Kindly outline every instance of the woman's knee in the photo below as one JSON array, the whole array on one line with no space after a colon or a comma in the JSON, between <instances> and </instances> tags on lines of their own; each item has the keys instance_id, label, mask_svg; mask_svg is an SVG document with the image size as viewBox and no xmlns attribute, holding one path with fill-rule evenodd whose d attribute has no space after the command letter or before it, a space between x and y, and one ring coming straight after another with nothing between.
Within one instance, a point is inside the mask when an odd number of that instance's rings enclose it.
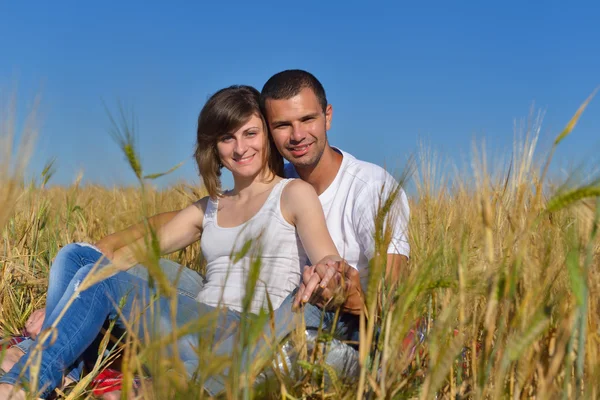
<instances>
[{"instance_id":1,"label":"woman's knee","mask_svg":"<svg viewBox=\"0 0 600 400\"><path fill-rule=\"evenodd\" d=\"M50 279L59 279L63 278L70 279L78 270L87 265L96 262L103 255L92 248L75 243L71 243L66 245L60 249L55 258L50 269Z\"/></svg>"},{"instance_id":2,"label":"woman's knee","mask_svg":"<svg viewBox=\"0 0 600 400\"><path fill-rule=\"evenodd\" d=\"M74 254L78 254L77 253L81 248L82 247L75 243L70 243L60 248L53 261L54 263L63 261L63 260L72 258Z\"/></svg>"},{"instance_id":3,"label":"woman's knee","mask_svg":"<svg viewBox=\"0 0 600 400\"><path fill-rule=\"evenodd\" d=\"M92 271L94 268L94 264L86 264L88 265L80 266L74 274L71 281L75 282L76 287L77 286L83 282L86 278Z\"/></svg>"},{"instance_id":4,"label":"woman's knee","mask_svg":"<svg viewBox=\"0 0 600 400\"><path fill-rule=\"evenodd\" d=\"M55 257L51 265L50 272L50 280L59 279L66 274L73 275L79 268L84 265L80 262L81 258L77 253L82 250L79 245L72 243L61 248Z\"/></svg>"}]
</instances>

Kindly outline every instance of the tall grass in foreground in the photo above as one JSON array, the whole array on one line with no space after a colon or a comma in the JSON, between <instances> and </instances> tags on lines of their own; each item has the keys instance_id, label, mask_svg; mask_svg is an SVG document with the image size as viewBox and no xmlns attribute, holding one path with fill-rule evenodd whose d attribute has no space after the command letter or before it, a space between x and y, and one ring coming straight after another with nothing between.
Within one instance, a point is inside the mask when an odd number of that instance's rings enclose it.
<instances>
[{"instance_id":1,"label":"tall grass in foreground","mask_svg":"<svg viewBox=\"0 0 600 400\"><path fill-rule=\"evenodd\" d=\"M359 379L349 382L334 374L320 359L304 352L304 376L293 381L280 374L269 396L273 398L596 398L600 387L600 292L598 227L600 218L600 183L592 178L575 186L551 185L546 175L547 166L534 157L541 122L535 119L516 146L507 170L491 170L484 155L475 155L472 175L438 177L436 170L439 160L421 155L414 178L418 192L412 197L409 233L411 248L410 275L396 287L388 287L383 277L389 232L382 222L388 217L389 205L383 200L377 217L377 248L366 296L367 314L361 322L360 369ZM11 210L0 223L2 228L0 315L0 331L4 334L16 333L32 308L42 305L49 265L60 246L73 241L94 241L154 213L182 208L202 196L201 192L184 184L161 192L150 188L138 160L131 134L117 129L115 135L139 180L139 189L81 186L77 181L69 188L47 187L40 184L20 185L18 195L3 195L0 210ZM142 388L144 398L206 398L200 388L181 378L182 368L177 358L167 356L164 348L181 334L199 332L212 322L208 319L190 322L189 326L160 341L130 335L110 342L106 332L99 348L112 349L110 357L100 357L90 377L120 353L128 386L134 375L150 371L153 379ZM215 359L213 346L204 340L198 350L200 360L199 381L232 366L225 397L233 399L259 396L251 384L264 360L256 360L245 371L235 367L239 354L230 359ZM162 278L153 244L154 233L148 225L147 262L154 280L165 295L177 300ZM269 320L267 313L245 322L237 331L242 345L249 348L258 339L260 322ZM198 245L169 257L184 265L202 272ZM555 141L555 147L571 132L586 103ZM84 381L71 392L68 398L90 398ZM409 340L417 324L425 329L425 341ZM2 182L20 182L21 175L4 173ZM328 376L333 385L325 385L323 377ZM254 268L260 268L260 258L255 258ZM543 162L550 162L553 149Z\"/></svg>"}]
</instances>

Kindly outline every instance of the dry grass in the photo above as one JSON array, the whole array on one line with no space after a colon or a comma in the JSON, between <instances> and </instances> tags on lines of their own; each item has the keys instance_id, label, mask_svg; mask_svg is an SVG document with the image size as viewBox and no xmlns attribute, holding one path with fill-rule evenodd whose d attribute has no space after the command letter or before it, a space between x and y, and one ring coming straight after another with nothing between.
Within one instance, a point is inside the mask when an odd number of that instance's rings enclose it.
<instances>
[{"instance_id":1,"label":"dry grass","mask_svg":"<svg viewBox=\"0 0 600 400\"><path fill-rule=\"evenodd\" d=\"M598 181L590 180L571 187L550 186L546 175L546 165L533 158L540 122L535 120L517 143L510 166L504 170L490 170L483 156L476 156L470 175L438 176L440 162L424 152L413 177L417 190L411 200L410 242L411 248L410 277L395 290L386 287L381 273L372 275L366 302L370 315L362 323L360 358L361 378L334 391L319 384L319 379L305 380L300 384L291 384L283 378L272 398L298 398L597 398L600 387L600 330L600 242L597 234L600 206L593 196L598 196ZM49 187L39 184L23 185L19 172L5 167L0 183L2 188L0 208L2 239L0 254L0 334L15 334L33 309L42 305L50 261L62 245L76 241L94 241L139 220L144 215L182 208L202 194L196 189L182 185L161 192L148 188L139 170L140 188L107 188L93 186ZM155 376L150 386L144 388L145 395L157 398L198 398L204 396L197 387L183 383L168 375ZM124 363L128 377L147 363L153 371L178 362L160 356L152 357L141 350L140 338L130 337L126 340ZM426 322L427 336L412 355L401 343L418 320ZM242 370L229 381L227 398L254 397ZM198 245L172 256L176 261L201 271ZM203 373L219 372L226 363L211 356L211 345L198 350L205 363ZM380 271L387 237L382 229L379 236L377 256L373 263L373 271ZM556 145L570 133L575 124L576 118L557 136ZM90 395L81 384L71 395L83 399ZM330 373L326 368L306 368L316 374ZM126 154L135 161L135 152L126 147ZM378 220L385 218L387 209L383 206ZM240 330L254 335L249 326ZM551 154L541 160L551 162ZM373 334L380 325L381 335Z\"/></svg>"}]
</instances>

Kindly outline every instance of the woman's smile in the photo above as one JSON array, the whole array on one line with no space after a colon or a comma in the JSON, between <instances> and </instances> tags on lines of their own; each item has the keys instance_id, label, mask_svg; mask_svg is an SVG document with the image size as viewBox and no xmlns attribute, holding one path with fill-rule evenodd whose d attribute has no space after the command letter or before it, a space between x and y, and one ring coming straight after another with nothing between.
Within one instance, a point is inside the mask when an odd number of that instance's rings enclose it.
<instances>
[{"instance_id":1,"label":"woman's smile","mask_svg":"<svg viewBox=\"0 0 600 400\"><path fill-rule=\"evenodd\" d=\"M256 153L253 154L249 156L239 157L234 157L233 160L236 164L241 165L245 165L250 164L253 160L256 154Z\"/></svg>"}]
</instances>

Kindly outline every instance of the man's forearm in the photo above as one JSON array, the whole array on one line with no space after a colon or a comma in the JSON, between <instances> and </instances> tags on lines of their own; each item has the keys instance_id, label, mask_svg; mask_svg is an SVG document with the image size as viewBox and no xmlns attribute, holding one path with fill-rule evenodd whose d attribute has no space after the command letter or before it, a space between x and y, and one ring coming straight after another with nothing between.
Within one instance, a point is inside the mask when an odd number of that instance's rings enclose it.
<instances>
[{"instance_id":1,"label":"man's forearm","mask_svg":"<svg viewBox=\"0 0 600 400\"><path fill-rule=\"evenodd\" d=\"M146 233L146 226L144 222L140 222L121 231L114 233L103 238L96 243L95 246L108 253L112 253L139 239ZM162 226L171 220L180 211L172 211L155 215L148 218L148 222L152 227L156 231Z\"/></svg>"},{"instance_id":2,"label":"man's forearm","mask_svg":"<svg viewBox=\"0 0 600 400\"><path fill-rule=\"evenodd\" d=\"M338 267L339 271L344 282L342 288L345 298L342 308L344 312L355 315L360 315L365 306L359 272L354 268L345 263L340 263Z\"/></svg>"},{"instance_id":3,"label":"man's forearm","mask_svg":"<svg viewBox=\"0 0 600 400\"><path fill-rule=\"evenodd\" d=\"M408 278L409 274L408 265L408 259L405 255L397 254L388 254L387 258L386 271L385 278L389 287L398 285L400 281L404 281Z\"/></svg>"},{"instance_id":4,"label":"man's forearm","mask_svg":"<svg viewBox=\"0 0 600 400\"><path fill-rule=\"evenodd\" d=\"M350 293L346 299L346 301L343 306L343 311L350 314L356 315L360 315L365 306L363 292L357 289L354 293Z\"/></svg>"},{"instance_id":5,"label":"man's forearm","mask_svg":"<svg viewBox=\"0 0 600 400\"><path fill-rule=\"evenodd\" d=\"M353 286L347 294L346 300L344 304L344 311L351 314L359 315L365 306L364 300L364 294L361 289L359 276L357 271L352 269L347 269L346 276L348 280ZM408 259L406 256L397 254L388 254L385 277L388 287L396 288L401 280L402 281L407 279L409 274L408 267Z\"/></svg>"}]
</instances>

